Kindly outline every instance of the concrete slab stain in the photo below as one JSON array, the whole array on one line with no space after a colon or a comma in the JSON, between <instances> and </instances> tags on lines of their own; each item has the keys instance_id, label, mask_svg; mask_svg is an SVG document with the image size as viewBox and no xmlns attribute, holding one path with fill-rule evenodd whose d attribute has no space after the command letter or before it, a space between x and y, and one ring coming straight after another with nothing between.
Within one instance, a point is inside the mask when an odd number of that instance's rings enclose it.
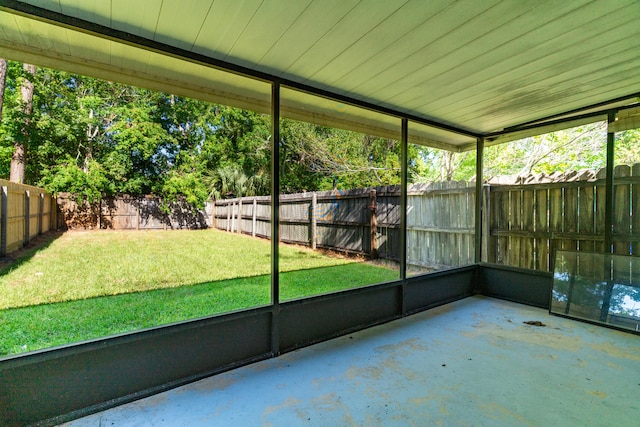
<instances>
[{"instance_id":1,"label":"concrete slab stain","mask_svg":"<svg viewBox=\"0 0 640 427\"><path fill-rule=\"evenodd\" d=\"M428 351L428 346L417 337L413 338L407 339L398 343L385 345L375 348L375 352L388 354L389 353L396 355L405 355L405 354L417 351Z\"/></svg>"},{"instance_id":2,"label":"concrete slab stain","mask_svg":"<svg viewBox=\"0 0 640 427\"><path fill-rule=\"evenodd\" d=\"M539 424L526 419L519 414L513 412L506 407L502 405L495 403L483 403L478 405L479 409L487 416L495 420L503 420L507 422L512 422L516 420L518 421L520 425L536 426Z\"/></svg>"},{"instance_id":3,"label":"concrete slab stain","mask_svg":"<svg viewBox=\"0 0 640 427\"><path fill-rule=\"evenodd\" d=\"M235 384L238 379L227 373L221 375L208 378L190 384L189 390L190 392L209 393L213 391L222 391L230 387ZM184 392L184 389L180 388L177 392Z\"/></svg>"},{"instance_id":4,"label":"concrete slab stain","mask_svg":"<svg viewBox=\"0 0 640 427\"><path fill-rule=\"evenodd\" d=\"M601 391L591 390L587 392L589 393L588 394L595 396L601 399L605 399L607 397L607 393Z\"/></svg>"},{"instance_id":5,"label":"concrete slab stain","mask_svg":"<svg viewBox=\"0 0 640 427\"><path fill-rule=\"evenodd\" d=\"M438 397L429 395L430 396L426 396L417 398L413 398L409 399L410 403L416 406L421 406L428 402L431 402L439 399Z\"/></svg>"},{"instance_id":6,"label":"concrete slab stain","mask_svg":"<svg viewBox=\"0 0 640 427\"><path fill-rule=\"evenodd\" d=\"M301 403L301 401L295 397L289 396L281 404L274 406L267 406L264 410L263 415L269 415L283 409L292 407L297 405Z\"/></svg>"},{"instance_id":7,"label":"concrete slab stain","mask_svg":"<svg viewBox=\"0 0 640 427\"><path fill-rule=\"evenodd\" d=\"M606 343L591 344L588 346L594 350L600 351L607 354L609 357L613 357L621 359L626 359L640 362L640 345L636 346L623 347L616 343L608 342Z\"/></svg>"}]
</instances>

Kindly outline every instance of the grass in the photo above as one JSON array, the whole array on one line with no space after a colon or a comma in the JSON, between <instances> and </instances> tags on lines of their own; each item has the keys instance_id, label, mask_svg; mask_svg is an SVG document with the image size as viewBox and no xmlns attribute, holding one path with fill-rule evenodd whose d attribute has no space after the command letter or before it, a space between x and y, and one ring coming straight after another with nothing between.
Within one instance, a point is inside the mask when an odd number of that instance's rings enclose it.
<instances>
[{"instance_id":1,"label":"grass","mask_svg":"<svg viewBox=\"0 0 640 427\"><path fill-rule=\"evenodd\" d=\"M66 233L39 249L26 252L22 258L0 270L0 342L0 355L13 354L215 314L267 304L270 300L270 245L268 241L211 230L165 232L78 232ZM280 249L281 295L284 300L324 293L396 279L399 275L396 271L341 257L329 256L303 248L283 245Z\"/></svg>"}]
</instances>

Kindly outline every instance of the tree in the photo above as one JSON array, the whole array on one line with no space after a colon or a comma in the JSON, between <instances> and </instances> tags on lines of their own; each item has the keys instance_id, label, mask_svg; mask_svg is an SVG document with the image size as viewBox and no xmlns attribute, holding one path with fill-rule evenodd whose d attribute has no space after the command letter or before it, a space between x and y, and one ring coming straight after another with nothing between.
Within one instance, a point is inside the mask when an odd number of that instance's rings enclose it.
<instances>
[{"instance_id":1,"label":"tree","mask_svg":"<svg viewBox=\"0 0 640 427\"><path fill-rule=\"evenodd\" d=\"M0 60L0 72L6 62L2 117L0 124L0 173L9 176L11 167L23 163L22 182L45 186L50 191L70 191L79 199L93 200L116 194L153 194L171 200L183 197L195 206L202 206L211 193L219 197L269 194L271 166L271 118L267 115L49 69ZM280 151L281 192L286 193L400 184L401 145L398 141L282 118L279 141L275 141ZM604 128L601 123L488 148L485 153L485 168L487 176L549 172L557 170L596 168L604 165ZM409 182L471 179L475 174L475 152L456 153L410 144L407 151ZM619 136L616 161L631 161L638 158L638 136L630 131Z\"/></svg>"},{"instance_id":2,"label":"tree","mask_svg":"<svg viewBox=\"0 0 640 427\"><path fill-rule=\"evenodd\" d=\"M289 192L323 190L357 188L386 185L395 185L400 183L400 143L394 140L367 135L345 130L325 127L291 120L283 120L281 124L280 158L281 186L282 192Z\"/></svg>"},{"instance_id":3,"label":"tree","mask_svg":"<svg viewBox=\"0 0 640 427\"><path fill-rule=\"evenodd\" d=\"M25 172L27 152L27 143L30 133L28 129L31 122L31 116L33 108L33 94L34 90L33 77L35 74L35 66L28 64L23 64L23 68L25 72L22 77L21 87L22 103L21 107L22 111L22 130L15 140L10 169L10 181L20 183L25 183Z\"/></svg>"},{"instance_id":4,"label":"tree","mask_svg":"<svg viewBox=\"0 0 640 427\"><path fill-rule=\"evenodd\" d=\"M551 173L557 171L596 169L604 167L606 162L606 123L598 122L565 130L527 138L496 146L490 147L485 151L485 177L504 175L515 175L524 176L534 173Z\"/></svg>"},{"instance_id":5,"label":"tree","mask_svg":"<svg viewBox=\"0 0 640 427\"><path fill-rule=\"evenodd\" d=\"M232 166L224 166L206 175L205 180L207 183L210 197L218 199L237 197L242 197L269 194L269 183L267 179L261 175L247 176L243 171L236 167Z\"/></svg>"},{"instance_id":6,"label":"tree","mask_svg":"<svg viewBox=\"0 0 640 427\"><path fill-rule=\"evenodd\" d=\"M7 68L8 63L6 59L0 57L0 123L2 120L2 115L4 96L6 82Z\"/></svg>"},{"instance_id":7,"label":"tree","mask_svg":"<svg viewBox=\"0 0 640 427\"><path fill-rule=\"evenodd\" d=\"M615 164L622 164L631 165L636 163L640 163L640 129L636 128L621 132L616 134L615 159Z\"/></svg>"}]
</instances>

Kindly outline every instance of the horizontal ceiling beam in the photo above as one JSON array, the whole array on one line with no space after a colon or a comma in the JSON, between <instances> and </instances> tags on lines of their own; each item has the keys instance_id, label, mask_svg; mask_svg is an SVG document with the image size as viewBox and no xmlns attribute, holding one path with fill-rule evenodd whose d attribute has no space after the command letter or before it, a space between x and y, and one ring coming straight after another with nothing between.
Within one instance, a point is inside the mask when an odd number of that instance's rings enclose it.
<instances>
[{"instance_id":1,"label":"horizontal ceiling beam","mask_svg":"<svg viewBox=\"0 0 640 427\"><path fill-rule=\"evenodd\" d=\"M582 114L577 114L543 122L538 122L499 132L490 133L485 136L485 146L495 145L539 135L580 126L599 121L606 121L610 112L616 114L619 112L628 111L636 111L640 102L634 102L632 104L620 107L615 107L603 109ZM635 114L630 118L625 116L624 120L611 128L620 130L629 129L633 127L637 120ZM616 102L612 101L602 105L610 105ZM631 99L636 96L621 98L624 99ZM592 106L583 110L589 110L595 108ZM471 149L469 146L465 149Z\"/></svg>"},{"instance_id":2,"label":"horizontal ceiling beam","mask_svg":"<svg viewBox=\"0 0 640 427\"><path fill-rule=\"evenodd\" d=\"M568 115L567 120L572 120L575 116L588 111L598 109L601 111L605 111L610 110L602 107L612 106L610 105L626 101L636 100L636 103L640 101L640 92L636 92L625 96L598 103L557 114L522 123L518 125L509 127L500 132L492 133L495 134L506 133L524 129L532 125L541 124L557 119L560 119Z\"/></svg>"}]
</instances>

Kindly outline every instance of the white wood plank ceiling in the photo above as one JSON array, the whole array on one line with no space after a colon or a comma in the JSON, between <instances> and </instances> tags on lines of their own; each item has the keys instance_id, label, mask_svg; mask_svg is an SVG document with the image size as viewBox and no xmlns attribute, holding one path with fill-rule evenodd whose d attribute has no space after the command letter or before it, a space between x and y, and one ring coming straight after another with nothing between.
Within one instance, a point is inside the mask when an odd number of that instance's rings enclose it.
<instances>
[{"instance_id":1,"label":"white wood plank ceiling","mask_svg":"<svg viewBox=\"0 0 640 427\"><path fill-rule=\"evenodd\" d=\"M19 2L0 0L0 56L31 62L262 111L269 111L269 82L243 78L193 61L160 52L163 45L237 65L251 70L388 109L468 131L467 135L432 129L415 136L417 142L454 149L468 149L475 141L474 134L484 135L554 115L613 100L616 106L636 102L640 87L640 2L636 0L456 0L115 0L29 0L24 2L58 14L34 13ZM290 91L283 95L283 115L339 126L341 121L346 126L363 130L398 137L397 119ZM119 40L124 32L157 43L152 49L136 46L140 39ZM61 20L59 16L77 18L84 22ZM102 27L87 26L85 21Z\"/></svg>"}]
</instances>

